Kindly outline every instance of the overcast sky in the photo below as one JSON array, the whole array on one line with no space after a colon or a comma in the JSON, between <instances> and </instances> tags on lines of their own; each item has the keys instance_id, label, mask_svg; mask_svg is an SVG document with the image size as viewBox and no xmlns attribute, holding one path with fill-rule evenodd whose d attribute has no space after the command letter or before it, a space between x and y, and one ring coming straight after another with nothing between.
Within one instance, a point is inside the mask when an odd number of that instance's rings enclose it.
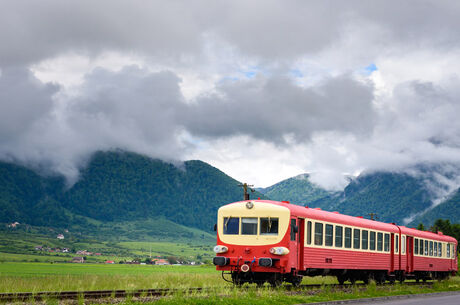
<instances>
[{"instance_id":1,"label":"overcast sky","mask_svg":"<svg viewBox=\"0 0 460 305\"><path fill-rule=\"evenodd\" d=\"M66 175L71 183L77 180L79 170L95 150L125 149L170 161L199 159L209 163L238 180L265 187L297 174L309 172L313 181L329 189L342 189L346 183L345 175L356 175L363 171L407 169L419 163L460 164L460 1L365 1L214 1L132 1L48 1L5 0L0 3L0 159L43 167ZM458 187L460 181L450 179L451 188Z\"/></svg>"}]
</instances>

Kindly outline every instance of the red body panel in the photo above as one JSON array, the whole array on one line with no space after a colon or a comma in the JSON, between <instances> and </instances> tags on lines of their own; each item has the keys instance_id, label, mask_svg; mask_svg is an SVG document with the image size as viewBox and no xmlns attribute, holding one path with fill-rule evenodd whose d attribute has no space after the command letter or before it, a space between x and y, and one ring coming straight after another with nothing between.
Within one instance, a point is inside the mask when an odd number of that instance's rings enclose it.
<instances>
[{"instance_id":1,"label":"red body panel","mask_svg":"<svg viewBox=\"0 0 460 305\"><path fill-rule=\"evenodd\" d=\"M306 248L305 255L304 264L306 268L325 269L352 269L359 270L357 269L370 270L388 270L390 263L390 253L383 253L359 252L343 250L331 249ZM326 263L326 258L327 258L330 263Z\"/></svg>"}]
</instances>

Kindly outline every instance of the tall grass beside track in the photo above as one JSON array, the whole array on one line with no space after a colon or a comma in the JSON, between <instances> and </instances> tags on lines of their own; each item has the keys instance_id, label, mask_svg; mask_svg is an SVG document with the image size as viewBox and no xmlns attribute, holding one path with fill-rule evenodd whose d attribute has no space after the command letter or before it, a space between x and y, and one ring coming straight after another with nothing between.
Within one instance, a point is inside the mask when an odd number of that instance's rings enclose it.
<instances>
[{"instance_id":1,"label":"tall grass beside track","mask_svg":"<svg viewBox=\"0 0 460 305\"><path fill-rule=\"evenodd\" d=\"M436 282L432 287L422 286L409 286L397 284L390 286L377 286L374 282L366 287L356 286L344 291L326 287L317 290L287 291L282 288L278 289L272 289L268 287L261 289L257 289L253 286L247 290L224 288L217 289L212 292L194 293L190 295L186 295L179 293L163 298L154 302L146 302L126 301L121 304L153 304L157 305L168 304L176 304L180 305L193 304L248 304L263 304L278 305L307 303L366 298L371 298L396 295L404 295L450 291L456 291L460 290L460 277L456 277L449 280L441 282Z\"/></svg>"}]
</instances>

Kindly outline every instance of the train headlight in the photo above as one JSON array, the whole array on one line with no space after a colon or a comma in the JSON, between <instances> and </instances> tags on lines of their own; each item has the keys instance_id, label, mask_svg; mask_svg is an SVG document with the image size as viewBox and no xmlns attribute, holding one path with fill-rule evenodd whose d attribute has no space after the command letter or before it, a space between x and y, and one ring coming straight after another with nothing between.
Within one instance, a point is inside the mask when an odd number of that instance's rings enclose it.
<instances>
[{"instance_id":1,"label":"train headlight","mask_svg":"<svg viewBox=\"0 0 460 305\"><path fill-rule=\"evenodd\" d=\"M214 252L217 253L224 253L228 251L228 248L226 246L216 245L214 248Z\"/></svg>"},{"instance_id":2,"label":"train headlight","mask_svg":"<svg viewBox=\"0 0 460 305\"><path fill-rule=\"evenodd\" d=\"M289 249L288 249L285 247L274 247L269 250L269 251L271 254L278 255L285 255L289 254Z\"/></svg>"}]
</instances>

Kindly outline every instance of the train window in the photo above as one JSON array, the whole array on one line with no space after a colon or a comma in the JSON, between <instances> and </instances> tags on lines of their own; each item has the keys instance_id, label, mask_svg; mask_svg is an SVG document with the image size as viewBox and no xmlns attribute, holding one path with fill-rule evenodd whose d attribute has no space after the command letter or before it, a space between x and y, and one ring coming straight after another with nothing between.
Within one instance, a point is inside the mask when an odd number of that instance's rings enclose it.
<instances>
[{"instance_id":1,"label":"train window","mask_svg":"<svg viewBox=\"0 0 460 305\"><path fill-rule=\"evenodd\" d=\"M447 258L450 258L450 245L448 242L447 247L447 251L446 252Z\"/></svg>"},{"instance_id":2,"label":"train window","mask_svg":"<svg viewBox=\"0 0 460 305\"><path fill-rule=\"evenodd\" d=\"M315 245L322 245L323 241L323 224L321 223L317 223L316 221L315 226L315 234L314 241Z\"/></svg>"},{"instance_id":3,"label":"train window","mask_svg":"<svg viewBox=\"0 0 460 305\"><path fill-rule=\"evenodd\" d=\"M420 244L419 253L420 255L424 255L424 240L420 239Z\"/></svg>"},{"instance_id":4,"label":"train window","mask_svg":"<svg viewBox=\"0 0 460 305\"><path fill-rule=\"evenodd\" d=\"M433 241L430 241L429 244L429 256L433 256Z\"/></svg>"},{"instance_id":5,"label":"train window","mask_svg":"<svg viewBox=\"0 0 460 305\"><path fill-rule=\"evenodd\" d=\"M335 247L342 247L343 235L343 227L341 226L336 226L335 229Z\"/></svg>"},{"instance_id":6,"label":"train window","mask_svg":"<svg viewBox=\"0 0 460 305\"><path fill-rule=\"evenodd\" d=\"M266 218L260 218L260 235L278 235L278 226L279 222L278 218L273 218L270 217Z\"/></svg>"},{"instance_id":7,"label":"train window","mask_svg":"<svg viewBox=\"0 0 460 305\"><path fill-rule=\"evenodd\" d=\"M402 242L401 249L401 254L405 254L406 252L406 236L402 236L401 241Z\"/></svg>"},{"instance_id":8,"label":"train window","mask_svg":"<svg viewBox=\"0 0 460 305\"><path fill-rule=\"evenodd\" d=\"M424 242L424 255L427 256L428 256L428 242L426 239Z\"/></svg>"},{"instance_id":9,"label":"train window","mask_svg":"<svg viewBox=\"0 0 460 305\"><path fill-rule=\"evenodd\" d=\"M389 247L390 243L390 236L389 234L385 234L384 237L384 250L385 252L389 252L390 251Z\"/></svg>"},{"instance_id":10,"label":"train window","mask_svg":"<svg viewBox=\"0 0 460 305\"><path fill-rule=\"evenodd\" d=\"M438 245L438 257L442 257L442 243L439 242Z\"/></svg>"},{"instance_id":11,"label":"train window","mask_svg":"<svg viewBox=\"0 0 460 305\"><path fill-rule=\"evenodd\" d=\"M364 250L367 250L368 248L368 231L366 230L362 230L362 247L360 247Z\"/></svg>"},{"instance_id":12,"label":"train window","mask_svg":"<svg viewBox=\"0 0 460 305\"><path fill-rule=\"evenodd\" d=\"M258 219L256 218L244 218L244 216L241 220L242 226L242 235L257 235L257 229Z\"/></svg>"},{"instance_id":13,"label":"train window","mask_svg":"<svg viewBox=\"0 0 460 305\"><path fill-rule=\"evenodd\" d=\"M353 232L353 248L356 249L360 249L360 230L358 229L354 229Z\"/></svg>"},{"instance_id":14,"label":"train window","mask_svg":"<svg viewBox=\"0 0 460 305\"><path fill-rule=\"evenodd\" d=\"M376 233L373 231L370 232L369 244L369 248L370 250L375 251L376 247L375 249Z\"/></svg>"},{"instance_id":15,"label":"train window","mask_svg":"<svg viewBox=\"0 0 460 305\"><path fill-rule=\"evenodd\" d=\"M419 244L419 240L416 238L415 237L414 244L414 254L418 255L416 254L418 254Z\"/></svg>"},{"instance_id":16,"label":"train window","mask_svg":"<svg viewBox=\"0 0 460 305\"><path fill-rule=\"evenodd\" d=\"M377 233L377 251L382 251L383 249L383 233Z\"/></svg>"},{"instance_id":17,"label":"train window","mask_svg":"<svg viewBox=\"0 0 460 305\"><path fill-rule=\"evenodd\" d=\"M297 235L295 231L296 223L296 219L291 219L291 224L290 239L291 241L295 241L296 239L296 235Z\"/></svg>"},{"instance_id":18,"label":"train window","mask_svg":"<svg viewBox=\"0 0 460 305\"><path fill-rule=\"evenodd\" d=\"M398 253L399 251L399 236L397 235L395 235L395 253Z\"/></svg>"},{"instance_id":19,"label":"train window","mask_svg":"<svg viewBox=\"0 0 460 305\"><path fill-rule=\"evenodd\" d=\"M438 243L436 242L434 242L434 256L437 256L438 254Z\"/></svg>"},{"instance_id":20,"label":"train window","mask_svg":"<svg viewBox=\"0 0 460 305\"><path fill-rule=\"evenodd\" d=\"M351 248L351 237L352 229L350 228L345 228L345 248Z\"/></svg>"},{"instance_id":21,"label":"train window","mask_svg":"<svg viewBox=\"0 0 460 305\"><path fill-rule=\"evenodd\" d=\"M310 245L311 243L311 235L312 227L312 223L313 222L309 221L307 223L307 244Z\"/></svg>"},{"instance_id":22,"label":"train window","mask_svg":"<svg viewBox=\"0 0 460 305\"><path fill-rule=\"evenodd\" d=\"M325 226L325 246L332 246L333 244L333 225L327 224Z\"/></svg>"},{"instance_id":23,"label":"train window","mask_svg":"<svg viewBox=\"0 0 460 305\"><path fill-rule=\"evenodd\" d=\"M239 218L235 217L224 217L224 234L234 235L238 235L239 233Z\"/></svg>"}]
</instances>

